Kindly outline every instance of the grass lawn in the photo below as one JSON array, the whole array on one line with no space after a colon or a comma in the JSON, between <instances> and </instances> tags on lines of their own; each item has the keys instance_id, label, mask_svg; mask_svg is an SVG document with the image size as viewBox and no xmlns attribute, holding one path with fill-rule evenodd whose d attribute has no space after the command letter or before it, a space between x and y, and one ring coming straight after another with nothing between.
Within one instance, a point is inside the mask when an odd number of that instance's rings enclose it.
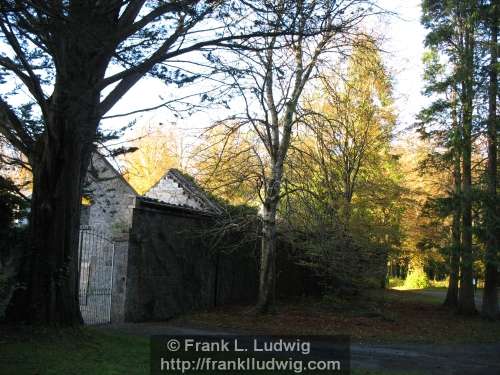
<instances>
[{"instance_id":1,"label":"grass lawn","mask_svg":"<svg viewBox=\"0 0 500 375\"><path fill-rule=\"evenodd\" d=\"M332 298L328 300L299 300L295 302L279 303L274 313L267 316L254 316L248 307L244 306L220 308L208 311L189 314L172 321L173 325L188 324L203 327L214 327L269 334L346 334L351 336L353 341L389 343L406 342L441 343L500 342L500 322L485 321L478 316L472 317L462 317L441 307L442 298L434 295L422 295L415 291L380 290L372 291L357 299L345 300Z\"/></svg>"},{"instance_id":2,"label":"grass lawn","mask_svg":"<svg viewBox=\"0 0 500 375\"><path fill-rule=\"evenodd\" d=\"M0 325L0 375L50 375L54 374L69 375L149 375L149 339L142 337L111 334L96 329L88 328L73 330L38 329L32 330L26 328L18 329L8 329ZM393 372L361 370L353 370L351 375L402 375L402 372Z\"/></svg>"},{"instance_id":3,"label":"grass lawn","mask_svg":"<svg viewBox=\"0 0 500 375\"><path fill-rule=\"evenodd\" d=\"M0 325L0 375L47 375L51 374L86 375L130 375L149 374L149 339L140 337L113 335L89 328L74 330L66 329L62 330L46 329L30 330L26 328L18 329L6 329Z\"/></svg>"},{"instance_id":4,"label":"grass lawn","mask_svg":"<svg viewBox=\"0 0 500 375\"><path fill-rule=\"evenodd\" d=\"M404 289L394 288L384 293L383 298L388 300L392 300L404 302L417 302L431 304L439 306L442 304L447 290L447 288L439 287L430 287L423 289ZM433 293L435 292L441 292L439 293Z\"/></svg>"},{"instance_id":5,"label":"grass lawn","mask_svg":"<svg viewBox=\"0 0 500 375\"><path fill-rule=\"evenodd\" d=\"M359 299L347 301L333 298L328 300L302 300L278 304L274 314L257 317L249 313L249 307L228 307L190 314L173 320L170 324L206 327L269 334L350 334L353 341L393 343L404 342L468 342L500 342L500 322L487 322L478 317L468 318L461 317L439 307L441 300L433 295L422 295L412 291L372 291ZM117 334L95 328L69 329L31 329L27 327L9 327L0 325L0 375L47 375L54 374L77 375L149 375L149 339L145 337ZM353 370L352 375L396 375L404 373L383 371ZM419 374L418 370L410 374Z\"/></svg>"}]
</instances>

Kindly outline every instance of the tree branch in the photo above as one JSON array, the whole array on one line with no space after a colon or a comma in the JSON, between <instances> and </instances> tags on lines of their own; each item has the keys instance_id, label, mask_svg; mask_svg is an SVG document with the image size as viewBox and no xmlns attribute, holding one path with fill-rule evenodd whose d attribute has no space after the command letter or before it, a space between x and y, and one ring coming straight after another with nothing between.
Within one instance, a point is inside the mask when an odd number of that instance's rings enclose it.
<instances>
[{"instance_id":1,"label":"tree branch","mask_svg":"<svg viewBox=\"0 0 500 375\"><path fill-rule=\"evenodd\" d=\"M22 80L39 104L43 114L46 116L47 112L46 101L45 96L38 78L34 73L17 39L10 28L10 30L7 28L3 20L0 24L0 28L4 34L13 50L20 61L24 69L28 74L23 73L14 63L7 58L3 57L0 58L0 64L12 71Z\"/></svg>"},{"instance_id":2,"label":"tree branch","mask_svg":"<svg viewBox=\"0 0 500 375\"><path fill-rule=\"evenodd\" d=\"M10 143L21 151L24 155L29 156L31 152L31 147L33 143L33 140L25 130L25 126L6 102L0 98L0 131Z\"/></svg>"}]
</instances>

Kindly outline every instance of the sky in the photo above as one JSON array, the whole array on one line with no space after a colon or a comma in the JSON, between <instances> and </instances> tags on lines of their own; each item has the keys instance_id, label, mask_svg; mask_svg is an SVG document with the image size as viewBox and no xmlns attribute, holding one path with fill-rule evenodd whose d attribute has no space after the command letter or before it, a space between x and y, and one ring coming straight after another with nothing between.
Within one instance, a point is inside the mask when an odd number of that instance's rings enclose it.
<instances>
[{"instance_id":1,"label":"sky","mask_svg":"<svg viewBox=\"0 0 500 375\"><path fill-rule=\"evenodd\" d=\"M372 28L384 35L383 50L383 59L393 78L395 104L398 115L398 124L395 131L401 132L414 122L415 116L425 103L425 99L421 94L423 82L423 67L421 59L424 49L423 40L426 32L420 24L420 0L379 0L377 5L396 14L373 21ZM208 110L194 114L183 119L176 119L172 113L165 109L158 110L137 115L104 120L103 124L105 128L113 128L125 125L130 121L136 119L138 124L161 122L165 124L174 123L176 127L196 133L200 129L227 115L218 110ZM160 81L150 78L146 78L141 81L126 94L107 115L112 115L154 106L169 98L184 94L185 91L178 91L175 86L167 86Z\"/></svg>"},{"instance_id":2,"label":"sky","mask_svg":"<svg viewBox=\"0 0 500 375\"><path fill-rule=\"evenodd\" d=\"M402 130L414 123L416 115L426 102L426 98L422 96L423 82L423 71L422 56L424 52L424 39L427 31L420 25L421 7L421 0L385 0L378 2L385 8L398 14L390 18L388 23L384 28L385 34L388 39L384 48L386 49L385 62L391 70L394 80L394 92L399 118L398 130Z\"/></svg>"}]
</instances>

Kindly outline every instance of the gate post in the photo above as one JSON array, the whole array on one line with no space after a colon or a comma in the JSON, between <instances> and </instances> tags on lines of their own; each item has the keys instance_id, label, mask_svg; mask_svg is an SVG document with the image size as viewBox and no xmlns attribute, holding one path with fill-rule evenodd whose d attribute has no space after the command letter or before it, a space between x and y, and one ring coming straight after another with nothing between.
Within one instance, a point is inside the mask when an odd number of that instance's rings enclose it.
<instances>
[{"instance_id":1,"label":"gate post","mask_svg":"<svg viewBox=\"0 0 500 375\"><path fill-rule=\"evenodd\" d=\"M113 239L114 243L114 258L113 281L111 297L111 323L120 323L125 321L125 304L127 281L128 252L129 244L129 237L128 233L124 233Z\"/></svg>"}]
</instances>

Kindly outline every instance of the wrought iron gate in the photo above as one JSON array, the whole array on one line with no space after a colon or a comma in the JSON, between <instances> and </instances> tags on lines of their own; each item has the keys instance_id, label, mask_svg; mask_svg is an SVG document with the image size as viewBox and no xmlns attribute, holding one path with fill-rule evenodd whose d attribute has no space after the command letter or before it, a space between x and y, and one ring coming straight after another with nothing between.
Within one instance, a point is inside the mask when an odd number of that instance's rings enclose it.
<instances>
[{"instance_id":1,"label":"wrought iron gate","mask_svg":"<svg viewBox=\"0 0 500 375\"><path fill-rule=\"evenodd\" d=\"M79 283L79 297L80 309L85 324L102 324L109 323L111 319L111 308L113 281L114 257L114 243L103 235L91 227L86 226L80 228L79 243L79 263L80 267L79 272L80 276Z\"/></svg>"}]
</instances>

